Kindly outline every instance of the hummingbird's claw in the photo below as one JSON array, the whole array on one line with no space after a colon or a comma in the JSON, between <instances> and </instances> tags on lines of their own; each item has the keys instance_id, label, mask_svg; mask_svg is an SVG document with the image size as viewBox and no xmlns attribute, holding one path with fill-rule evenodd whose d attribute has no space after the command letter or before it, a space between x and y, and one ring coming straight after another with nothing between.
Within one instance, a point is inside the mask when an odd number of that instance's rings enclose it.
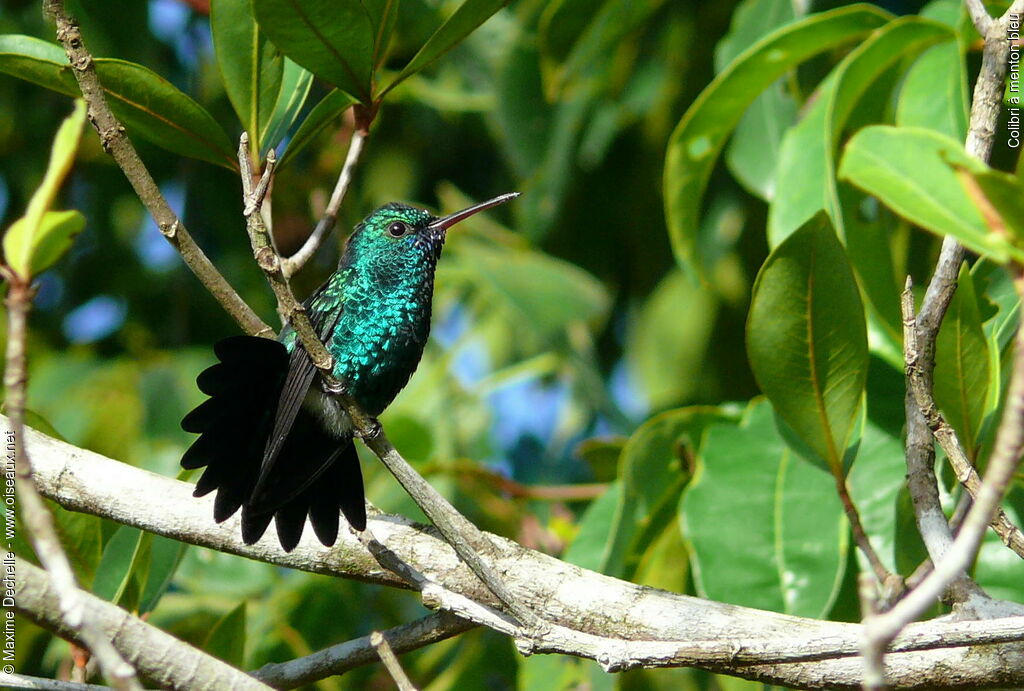
<instances>
[{"instance_id":1,"label":"hummingbird's claw","mask_svg":"<svg viewBox=\"0 0 1024 691\"><path fill-rule=\"evenodd\" d=\"M374 417L367 417L367 429L363 431L357 429L354 431L354 435L366 441L374 439L381 433L382 427L379 421Z\"/></svg>"}]
</instances>

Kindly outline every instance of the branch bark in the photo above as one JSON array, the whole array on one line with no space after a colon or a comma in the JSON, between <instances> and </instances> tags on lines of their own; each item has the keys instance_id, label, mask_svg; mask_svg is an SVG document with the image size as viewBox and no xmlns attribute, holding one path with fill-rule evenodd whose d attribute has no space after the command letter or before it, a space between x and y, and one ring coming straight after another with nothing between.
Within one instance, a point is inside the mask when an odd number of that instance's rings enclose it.
<instances>
[{"instance_id":1,"label":"branch bark","mask_svg":"<svg viewBox=\"0 0 1024 691\"><path fill-rule=\"evenodd\" d=\"M861 625L807 619L708 601L636 585L575 567L497 536L487 535L494 548L488 560L518 601L535 610L551 613L553 624L536 642L536 651L569 654L601 660L614 670L634 666L691 666L799 688L858 688L864 672L858 654ZM383 568L352 533L341 533L335 546L327 551L308 533L293 552L284 553L271 535L250 547L240 541L237 515L219 526L209 521L213 498L192 499L190 485L144 471L27 430L26 442L37 462L37 474L42 492L68 509L88 512L172 538L288 567L405 588L406 581ZM894 642L886 662L887 680L900 688L967 688L981 685L1024 686L1024 619L1016 617L992 621L964 622L941 620L911 624ZM421 574L430 574L425 598L452 610L465 606L488 625L511 625L495 608L501 605L434 531L397 516L382 515L370 518L370 530L404 561Z\"/></svg>"}]
</instances>

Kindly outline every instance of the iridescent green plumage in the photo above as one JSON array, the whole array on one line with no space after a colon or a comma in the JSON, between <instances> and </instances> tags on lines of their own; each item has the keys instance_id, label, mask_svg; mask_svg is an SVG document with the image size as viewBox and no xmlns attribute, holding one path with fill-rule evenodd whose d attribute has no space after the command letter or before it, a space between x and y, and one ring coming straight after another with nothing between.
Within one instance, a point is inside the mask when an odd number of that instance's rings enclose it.
<instances>
[{"instance_id":1,"label":"iridescent green plumage","mask_svg":"<svg viewBox=\"0 0 1024 691\"><path fill-rule=\"evenodd\" d=\"M292 330L286 327L278 343L256 338L238 336L226 339L214 348L220 362L199 375L198 385L212 397L184 418L183 428L202 434L181 460L186 469L207 466L194 491L197 497L217 489L213 516L221 522L242 507L242 539L251 544L260 538L273 518L282 547L289 551L299 542L307 514L320 541L329 546L337 537L339 509L356 529L363 530L366 520L361 473L352 441L351 423L337 398L320 387L313 365ZM448 228L462 219L518 196L510 193L440 219L421 209L394 203L377 209L355 229L348 242L337 270L305 304L312 325L334 359L334 375L365 412L377 416L407 383L422 355L429 332L434 274Z\"/></svg>"}]
</instances>

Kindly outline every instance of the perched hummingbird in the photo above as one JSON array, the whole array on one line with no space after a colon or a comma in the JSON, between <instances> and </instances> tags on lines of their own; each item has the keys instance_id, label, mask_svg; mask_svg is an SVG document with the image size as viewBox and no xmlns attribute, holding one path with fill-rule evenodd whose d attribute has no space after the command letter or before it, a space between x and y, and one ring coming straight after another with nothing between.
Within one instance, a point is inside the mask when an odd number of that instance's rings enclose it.
<instances>
[{"instance_id":1,"label":"perched hummingbird","mask_svg":"<svg viewBox=\"0 0 1024 691\"><path fill-rule=\"evenodd\" d=\"M286 552L294 549L301 537L307 515L320 542L330 547L337 538L340 511L355 529L364 530L366 523L363 483L349 417L336 397L323 389L313 364L291 327L286 325L277 341L249 336L230 336L213 347L219 362L197 376L198 388L211 397L183 418L182 428L201 435L184 454L181 464L186 470L206 466L193 494L198 497L217 489L213 517L220 523L242 508L242 538L248 545L258 541L274 518L279 539ZM337 269L304 304L313 326L334 359L333 375L366 413L377 417L407 383L420 359L428 337L435 270L448 229L465 218L513 199L518 193L508 193L439 219L419 208L392 202L372 212L350 235Z\"/></svg>"}]
</instances>

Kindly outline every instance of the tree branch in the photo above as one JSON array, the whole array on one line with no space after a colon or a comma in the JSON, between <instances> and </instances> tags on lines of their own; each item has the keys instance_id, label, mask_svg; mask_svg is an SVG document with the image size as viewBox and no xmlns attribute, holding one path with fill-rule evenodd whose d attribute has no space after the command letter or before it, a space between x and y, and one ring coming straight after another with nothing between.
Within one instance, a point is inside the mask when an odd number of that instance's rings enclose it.
<instances>
[{"instance_id":1,"label":"tree branch","mask_svg":"<svg viewBox=\"0 0 1024 691\"><path fill-rule=\"evenodd\" d=\"M87 103L89 118L97 132L104 150L113 157L156 223L161 233L181 255L186 264L209 292L247 334L272 337L274 331L260 319L219 272L188 232L184 225L170 207L125 133L125 129L110 110L93 63L93 57L86 48L77 23L68 16L62 0L43 0L43 10L56 22L57 38L63 46L84 99Z\"/></svg>"},{"instance_id":2,"label":"tree branch","mask_svg":"<svg viewBox=\"0 0 1024 691\"><path fill-rule=\"evenodd\" d=\"M860 625L814 620L709 601L636 585L573 566L494 535L486 535L493 546L492 564L516 599L531 608L552 613L551 629L536 641L536 651L578 655L624 666L690 666L801 688L858 688L864 671L857 654L861 633ZM192 499L190 485L114 461L27 429L25 441L36 462L36 475L42 492L68 509L83 511L179 540L288 567L405 588L405 581L381 566L352 533L343 531L332 549L323 548L308 531L295 550L286 554L271 535L252 546L241 543L237 515L218 525L209 521L213 498ZM887 663L887 679L902 688L967 688L981 685L1024 686L1024 645L1007 641L1024 641L1024 619L1017 617L979 622L934 621L911 624L894 642ZM447 591L487 608L481 616L494 617L500 604L434 531L397 516L371 516L370 528L405 564L432 577L425 594L455 608L457 603L443 594Z\"/></svg>"},{"instance_id":3,"label":"tree branch","mask_svg":"<svg viewBox=\"0 0 1024 691\"><path fill-rule=\"evenodd\" d=\"M69 630L73 631L95 657L102 671L114 688L129 691L141 689L132 667L126 662L86 615L83 603L84 594L79 589L69 561L62 547L50 513L36 488L31 460L26 450L24 417L27 379L26 358L27 323L33 291L27 277L22 277L4 266L3 273L8 282L8 292L6 302L8 315L6 361L4 373L5 399L10 425L6 441L9 448L13 442L14 468L6 468L6 472L14 471L16 491L28 536L39 560L52 575L56 615Z\"/></svg>"},{"instance_id":4,"label":"tree branch","mask_svg":"<svg viewBox=\"0 0 1024 691\"><path fill-rule=\"evenodd\" d=\"M923 614L950 582L965 570L974 560L985 532L993 517L1019 464L1024 446L1024 328L1018 328L1015 345L1012 374L1003 414L985 476L973 505L967 515L956 538L928 576L888 612L873 618L864 630L864 657L869 667L880 659L885 647L907 624ZM1015 286L1020 297L1024 300L1024 276L1018 266L1015 270ZM1024 606L1004 602L1003 612L1024 613ZM971 615L984 615L985 612L972 611ZM1000 612L993 612L988 616L997 616Z\"/></svg>"},{"instance_id":5,"label":"tree branch","mask_svg":"<svg viewBox=\"0 0 1024 691\"><path fill-rule=\"evenodd\" d=\"M368 635L283 663L269 663L251 674L276 689L290 689L309 684L330 676L340 675L359 666L377 662L379 657ZM445 612L436 612L416 621L391 628L383 632L395 653L402 654L452 637L474 628L474 624Z\"/></svg>"},{"instance_id":6,"label":"tree branch","mask_svg":"<svg viewBox=\"0 0 1024 691\"><path fill-rule=\"evenodd\" d=\"M134 664L143 676L163 688L185 691L201 689L267 690L268 686L212 656L188 645L111 603L82 592L83 604L90 617L124 657ZM79 632L66 624L55 604L56 596L54 578L21 558L16 560L16 609L38 624L69 640L83 642Z\"/></svg>"},{"instance_id":7,"label":"tree branch","mask_svg":"<svg viewBox=\"0 0 1024 691\"><path fill-rule=\"evenodd\" d=\"M906 366L906 375L917 404L930 430L945 452L958 478L972 497L976 498L980 489L980 479L958 437L936 406L930 390L921 376L919 365L920 356L913 326L915 322L912 283L908 275L901 301L904 327L904 351ZM1002 509L998 506L992 522L992 528L1000 537L1005 545L1024 559L1024 535L1008 518Z\"/></svg>"}]
</instances>

